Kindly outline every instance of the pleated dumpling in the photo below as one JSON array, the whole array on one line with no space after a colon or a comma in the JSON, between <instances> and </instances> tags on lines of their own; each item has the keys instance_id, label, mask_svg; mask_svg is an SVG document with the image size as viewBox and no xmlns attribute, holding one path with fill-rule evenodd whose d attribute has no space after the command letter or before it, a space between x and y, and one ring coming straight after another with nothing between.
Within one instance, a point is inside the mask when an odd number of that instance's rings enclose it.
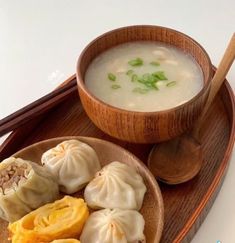
<instances>
[{"instance_id":1,"label":"pleated dumpling","mask_svg":"<svg viewBox=\"0 0 235 243\"><path fill-rule=\"evenodd\" d=\"M95 209L102 208L109 208L132 209L139 210L142 206L143 201L146 190L146 187L141 176L138 174L134 168L126 164L115 161L109 164L104 167L100 171L96 173L95 178L89 183L85 189L84 196L87 203L90 207Z\"/></svg>"},{"instance_id":2,"label":"pleated dumpling","mask_svg":"<svg viewBox=\"0 0 235 243\"><path fill-rule=\"evenodd\" d=\"M6 159L0 163L0 217L6 220L11 222L15 221L19 219L26 214L35 209L49 202L51 202L58 198L59 194L58 184L55 179L51 173L41 166L35 163L18 158L11 157Z\"/></svg>"},{"instance_id":3,"label":"pleated dumpling","mask_svg":"<svg viewBox=\"0 0 235 243\"><path fill-rule=\"evenodd\" d=\"M43 242L47 243L57 239L78 238L89 215L88 207L87 206L83 199L69 196L65 196L65 197L52 203L47 204L29 213L19 220L11 224L9 224L8 228L10 232L12 243L34 243L38 242L43 243ZM80 242L74 239L67 242Z\"/></svg>"},{"instance_id":4,"label":"pleated dumpling","mask_svg":"<svg viewBox=\"0 0 235 243\"><path fill-rule=\"evenodd\" d=\"M92 213L89 217L85 225L80 238L81 243L145 243L144 228L145 222L143 217L138 211L134 210L110 209L104 209Z\"/></svg>"},{"instance_id":5,"label":"pleated dumpling","mask_svg":"<svg viewBox=\"0 0 235 243\"><path fill-rule=\"evenodd\" d=\"M60 190L68 194L74 193L83 188L94 176L97 171L101 168L99 160L97 155L93 148L86 144L77 140L68 140L59 144L55 147L45 152L42 156L41 163L54 175L55 175L60 186Z\"/></svg>"}]
</instances>

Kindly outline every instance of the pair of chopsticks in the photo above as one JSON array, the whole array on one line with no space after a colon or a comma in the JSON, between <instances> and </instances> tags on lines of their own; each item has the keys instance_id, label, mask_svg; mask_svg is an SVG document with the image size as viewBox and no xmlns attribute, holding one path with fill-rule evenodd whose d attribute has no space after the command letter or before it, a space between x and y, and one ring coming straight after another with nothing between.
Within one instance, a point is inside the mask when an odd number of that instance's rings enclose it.
<instances>
[{"instance_id":1,"label":"pair of chopsticks","mask_svg":"<svg viewBox=\"0 0 235 243\"><path fill-rule=\"evenodd\" d=\"M28 105L8 116L0 120L0 137L9 132L25 124L34 118L44 113L54 107L58 104L64 100L74 92L77 90L77 84L75 76L75 74L69 82L46 95Z\"/></svg>"}]
</instances>

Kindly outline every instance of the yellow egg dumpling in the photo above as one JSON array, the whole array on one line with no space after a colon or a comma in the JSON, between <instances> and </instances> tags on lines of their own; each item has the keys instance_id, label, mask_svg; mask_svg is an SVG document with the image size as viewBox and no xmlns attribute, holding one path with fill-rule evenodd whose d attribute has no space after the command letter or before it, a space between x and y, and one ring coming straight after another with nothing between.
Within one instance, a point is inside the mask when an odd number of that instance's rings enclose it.
<instances>
[{"instance_id":1,"label":"yellow egg dumpling","mask_svg":"<svg viewBox=\"0 0 235 243\"><path fill-rule=\"evenodd\" d=\"M40 243L49 242L58 239L74 238L78 238L89 215L88 207L87 206L83 199L66 196L62 199L45 205L33 211L14 223L9 224L8 228L10 232L11 236L12 243L16 243L21 242L21 243L42 242ZM64 240L63 242L72 242L80 242L75 240L73 241L68 241Z\"/></svg>"}]
</instances>

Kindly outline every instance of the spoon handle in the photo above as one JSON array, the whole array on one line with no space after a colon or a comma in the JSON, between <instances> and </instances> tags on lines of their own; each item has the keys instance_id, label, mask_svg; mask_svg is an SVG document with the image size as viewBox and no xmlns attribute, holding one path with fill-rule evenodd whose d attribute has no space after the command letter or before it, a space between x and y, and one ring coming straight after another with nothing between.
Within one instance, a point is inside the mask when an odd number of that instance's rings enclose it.
<instances>
[{"instance_id":1,"label":"spoon handle","mask_svg":"<svg viewBox=\"0 0 235 243\"><path fill-rule=\"evenodd\" d=\"M227 47L222 59L214 76L212 79L211 83L211 87L208 99L200 117L195 126L192 132L193 137L197 140L200 141L200 131L202 123L206 113L207 113L208 109L213 101L220 88L224 82L227 74L235 58L235 33L234 33Z\"/></svg>"}]
</instances>

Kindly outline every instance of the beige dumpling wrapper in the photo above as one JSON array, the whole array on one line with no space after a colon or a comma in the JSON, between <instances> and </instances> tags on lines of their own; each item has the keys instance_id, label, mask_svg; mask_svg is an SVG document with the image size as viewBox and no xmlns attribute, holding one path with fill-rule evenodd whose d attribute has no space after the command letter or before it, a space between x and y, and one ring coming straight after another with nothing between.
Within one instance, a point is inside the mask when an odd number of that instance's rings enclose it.
<instances>
[{"instance_id":1,"label":"beige dumpling wrapper","mask_svg":"<svg viewBox=\"0 0 235 243\"><path fill-rule=\"evenodd\" d=\"M0 217L10 222L16 221L28 213L37 208L45 204L53 201L57 199L59 195L58 185L55 179L52 174L47 171L41 166L33 162L28 161L18 158L11 157L6 159L0 163Z\"/></svg>"},{"instance_id":2,"label":"beige dumpling wrapper","mask_svg":"<svg viewBox=\"0 0 235 243\"><path fill-rule=\"evenodd\" d=\"M144 228L145 222L143 216L139 212L135 210L108 209L104 209L95 212L90 215L85 225L80 238L81 243L140 243L144 243L146 242L144 234Z\"/></svg>"},{"instance_id":3,"label":"beige dumpling wrapper","mask_svg":"<svg viewBox=\"0 0 235 243\"><path fill-rule=\"evenodd\" d=\"M83 188L88 182L94 178L96 172L101 168L99 160L97 155L94 149L87 144L84 143L77 140L68 140L59 144L55 147L45 152L42 156L41 161L44 167L45 167L56 177L60 187L60 191L70 194L74 193Z\"/></svg>"},{"instance_id":4,"label":"beige dumpling wrapper","mask_svg":"<svg viewBox=\"0 0 235 243\"><path fill-rule=\"evenodd\" d=\"M109 208L132 209L139 210L142 206L143 201L146 190L146 187L141 176L137 173L135 169L130 166L120 162L115 161L109 164L102 168L102 170L96 173L95 178L86 186L84 194L85 200L90 207L95 209L102 208Z\"/></svg>"}]
</instances>

